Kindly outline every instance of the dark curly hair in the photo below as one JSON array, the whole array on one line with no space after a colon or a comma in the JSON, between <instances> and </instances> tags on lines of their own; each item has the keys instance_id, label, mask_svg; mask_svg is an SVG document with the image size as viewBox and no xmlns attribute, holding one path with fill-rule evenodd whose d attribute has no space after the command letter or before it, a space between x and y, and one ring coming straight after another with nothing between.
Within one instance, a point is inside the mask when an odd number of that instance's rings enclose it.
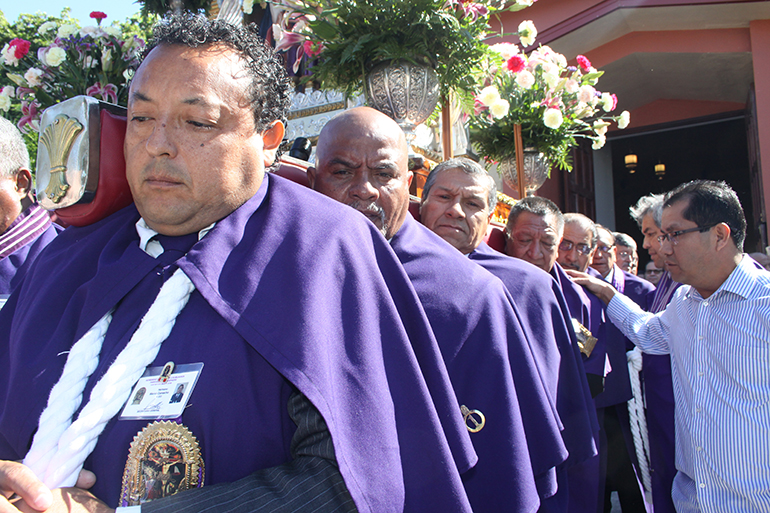
<instances>
[{"instance_id":1,"label":"dark curly hair","mask_svg":"<svg viewBox=\"0 0 770 513\"><path fill-rule=\"evenodd\" d=\"M724 181L696 180L680 185L666 194L664 209L680 201L690 201L682 213L682 216L702 227L713 226L719 223L726 223L730 229L730 234L738 250L743 251L743 245L746 235L747 225L740 201L734 190Z\"/></svg>"},{"instance_id":2,"label":"dark curly hair","mask_svg":"<svg viewBox=\"0 0 770 513\"><path fill-rule=\"evenodd\" d=\"M144 52L144 58L156 47L162 45L180 45L194 48L214 44L222 44L235 50L245 61L252 78L250 90L251 103L254 113L256 131L263 132L274 120L279 120L286 124L286 116L291 100L291 85L283 65L274 52L259 36L258 27L254 24L244 27L231 24L220 20L210 21L203 15L184 13L163 18L153 29L153 38Z\"/></svg>"}]
</instances>

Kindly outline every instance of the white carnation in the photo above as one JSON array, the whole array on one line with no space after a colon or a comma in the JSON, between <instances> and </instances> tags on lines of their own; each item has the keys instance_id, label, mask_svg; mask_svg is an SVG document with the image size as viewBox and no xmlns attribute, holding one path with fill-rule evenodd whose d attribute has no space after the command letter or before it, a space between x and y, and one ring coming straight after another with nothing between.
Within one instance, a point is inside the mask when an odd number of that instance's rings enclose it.
<instances>
[{"instance_id":1,"label":"white carnation","mask_svg":"<svg viewBox=\"0 0 770 513\"><path fill-rule=\"evenodd\" d=\"M41 78L44 72L40 69L32 67L25 73L24 77L27 83L31 87L37 87L42 85Z\"/></svg>"},{"instance_id":2,"label":"white carnation","mask_svg":"<svg viewBox=\"0 0 770 513\"><path fill-rule=\"evenodd\" d=\"M45 62L48 66L56 67L66 60L66 54L65 50L59 47L51 47L45 54L44 58Z\"/></svg>"},{"instance_id":3,"label":"white carnation","mask_svg":"<svg viewBox=\"0 0 770 513\"><path fill-rule=\"evenodd\" d=\"M79 32L79 28L74 24L65 24L60 26L57 32L57 37L61 38L65 38Z\"/></svg>"},{"instance_id":4,"label":"white carnation","mask_svg":"<svg viewBox=\"0 0 770 513\"><path fill-rule=\"evenodd\" d=\"M494 86L489 86L482 89L482 90L477 98L483 105L488 107L500 99L500 95L498 89Z\"/></svg>"},{"instance_id":5,"label":"white carnation","mask_svg":"<svg viewBox=\"0 0 770 513\"><path fill-rule=\"evenodd\" d=\"M525 89L530 89L534 85L535 81L535 77L531 72L527 70L523 70L517 74L515 80L516 84Z\"/></svg>"},{"instance_id":6,"label":"white carnation","mask_svg":"<svg viewBox=\"0 0 770 513\"><path fill-rule=\"evenodd\" d=\"M543 116L543 120L545 125L549 128L554 129L558 129L563 122L563 117L562 113L559 109L553 108L547 108Z\"/></svg>"},{"instance_id":7,"label":"white carnation","mask_svg":"<svg viewBox=\"0 0 770 513\"><path fill-rule=\"evenodd\" d=\"M11 98L8 96L4 94L0 94L0 110L7 112L8 112L11 106Z\"/></svg>"},{"instance_id":8,"label":"white carnation","mask_svg":"<svg viewBox=\"0 0 770 513\"><path fill-rule=\"evenodd\" d=\"M618 119L617 124L618 122L618 128L623 129L627 128L630 122L630 114L628 110L622 112Z\"/></svg>"},{"instance_id":9,"label":"white carnation","mask_svg":"<svg viewBox=\"0 0 770 513\"><path fill-rule=\"evenodd\" d=\"M531 20L526 20L520 23L518 28L518 32L522 45L526 47L531 45L535 42L537 34L537 30L534 24Z\"/></svg>"},{"instance_id":10,"label":"white carnation","mask_svg":"<svg viewBox=\"0 0 770 513\"><path fill-rule=\"evenodd\" d=\"M493 103L489 107L490 113L494 119L500 119L504 117L508 114L510 106L508 101L503 99L499 99Z\"/></svg>"},{"instance_id":11,"label":"white carnation","mask_svg":"<svg viewBox=\"0 0 770 513\"><path fill-rule=\"evenodd\" d=\"M56 23L52 21L48 21L42 24L41 24L39 28L38 29L38 33L42 35L44 35L57 27Z\"/></svg>"}]
</instances>

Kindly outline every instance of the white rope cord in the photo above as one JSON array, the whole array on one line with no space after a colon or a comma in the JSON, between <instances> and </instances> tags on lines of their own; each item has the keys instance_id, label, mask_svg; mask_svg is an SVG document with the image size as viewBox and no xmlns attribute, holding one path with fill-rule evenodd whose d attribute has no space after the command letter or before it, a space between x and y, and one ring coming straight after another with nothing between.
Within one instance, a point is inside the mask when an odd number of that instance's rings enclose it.
<instances>
[{"instance_id":1,"label":"white rope cord","mask_svg":"<svg viewBox=\"0 0 770 513\"><path fill-rule=\"evenodd\" d=\"M649 465L649 442L643 395L639 375L642 368L642 353L637 347L626 353L628 362L629 372L633 395L632 399L628 401L628 405L631 429L641 475L642 483L647 493L651 492L651 481Z\"/></svg>"},{"instance_id":2,"label":"white rope cord","mask_svg":"<svg viewBox=\"0 0 770 513\"><path fill-rule=\"evenodd\" d=\"M39 427L30 450L24 461L50 489L74 485L85 460L95 447L99 436L109 420L116 415L127 400L133 386L157 355L161 344L169 335L179 314L186 304L195 287L179 268L164 285L128 343L93 389L89 400L75 421L66 426L82 400L83 383L77 398L60 401L59 396L65 396L67 388L77 386L64 380L72 376L77 378L86 371L78 373L70 369L72 356L68 357L62 376L52 390L47 406L41 415ZM103 323L109 324L108 314L93 327L74 347L87 340L82 351L92 359L87 362L89 376L98 365L99 353L107 328L96 330ZM63 426L49 426L48 422L62 420ZM95 330L102 334L99 339L88 335ZM72 365L82 365L82 359L78 358Z\"/></svg>"}]
</instances>

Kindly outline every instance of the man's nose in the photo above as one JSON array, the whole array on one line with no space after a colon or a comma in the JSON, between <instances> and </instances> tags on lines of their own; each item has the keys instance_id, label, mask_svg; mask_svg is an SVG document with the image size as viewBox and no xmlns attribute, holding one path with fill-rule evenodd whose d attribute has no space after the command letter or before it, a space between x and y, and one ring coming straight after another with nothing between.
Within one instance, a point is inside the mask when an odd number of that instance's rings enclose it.
<instances>
[{"instance_id":1,"label":"man's nose","mask_svg":"<svg viewBox=\"0 0 770 513\"><path fill-rule=\"evenodd\" d=\"M379 192L376 186L375 188L367 177L361 177L354 182L350 190L350 194L357 199L367 201L372 201L378 198Z\"/></svg>"},{"instance_id":2,"label":"man's nose","mask_svg":"<svg viewBox=\"0 0 770 513\"><path fill-rule=\"evenodd\" d=\"M461 219L465 218L465 214L461 206L459 201L454 201L449 207L446 212L447 216L452 218Z\"/></svg>"},{"instance_id":3,"label":"man's nose","mask_svg":"<svg viewBox=\"0 0 770 513\"><path fill-rule=\"evenodd\" d=\"M146 147L149 154L155 157L163 156L167 156L172 158L176 156L177 150L173 135L173 127L169 127L166 122L157 121L154 126L152 132L148 138L146 143Z\"/></svg>"}]
</instances>

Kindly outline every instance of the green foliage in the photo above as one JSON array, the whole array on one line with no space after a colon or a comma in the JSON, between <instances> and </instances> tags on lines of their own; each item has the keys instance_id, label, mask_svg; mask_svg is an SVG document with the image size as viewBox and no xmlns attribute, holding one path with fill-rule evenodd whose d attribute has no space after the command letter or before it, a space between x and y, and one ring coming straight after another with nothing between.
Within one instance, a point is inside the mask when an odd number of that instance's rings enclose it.
<instances>
[{"instance_id":1,"label":"green foliage","mask_svg":"<svg viewBox=\"0 0 770 513\"><path fill-rule=\"evenodd\" d=\"M483 39L488 29L488 17L496 8L488 2L479 2L487 12L481 16L466 15L462 3L443 0L323 0L319 3L306 1L299 11L306 15L310 30L302 33L310 40L321 43L324 49L311 68L313 80L322 82L323 87L346 91L350 95L362 91L365 72L383 61L403 59L415 63L427 63L435 67L444 94L451 90L470 91L475 87L474 74L478 72L477 65L489 50Z\"/></svg>"},{"instance_id":2,"label":"green foliage","mask_svg":"<svg viewBox=\"0 0 770 513\"><path fill-rule=\"evenodd\" d=\"M144 15L157 15L162 16L169 12L174 10L172 0L137 0L142 4L141 13ZM211 0L180 0L181 9L188 12L208 14L211 6Z\"/></svg>"}]
</instances>

